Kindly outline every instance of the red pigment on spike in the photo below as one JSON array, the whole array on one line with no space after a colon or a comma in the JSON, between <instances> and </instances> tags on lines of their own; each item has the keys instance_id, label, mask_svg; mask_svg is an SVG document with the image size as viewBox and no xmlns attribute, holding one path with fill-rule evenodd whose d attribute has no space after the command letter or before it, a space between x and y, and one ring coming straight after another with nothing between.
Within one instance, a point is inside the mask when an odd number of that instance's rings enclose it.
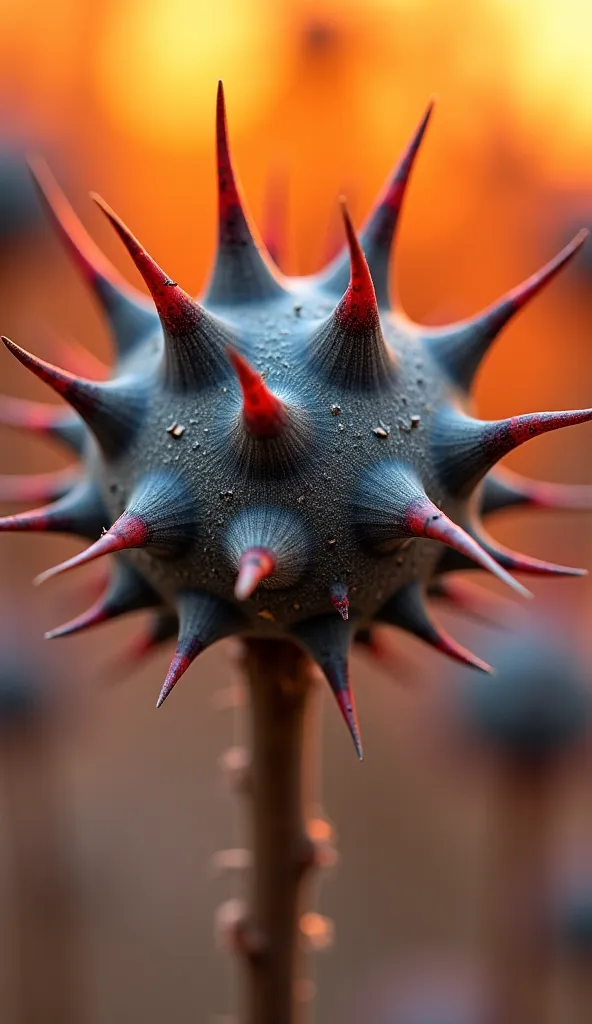
<instances>
[{"instance_id":1,"label":"red pigment on spike","mask_svg":"<svg viewBox=\"0 0 592 1024\"><path fill-rule=\"evenodd\" d=\"M430 596L443 599L464 613L492 625L503 626L508 624L510 619L510 611L515 618L517 606L496 595L480 588L472 587L463 581L448 576L437 580L430 588Z\"/></svg>"},{"instance_id":2,"label":"red pigment on spike","mask_svg":"<svg viewBox=\"0 0 592 1024\"><path fill-rule=\"evenodd\" d=\"M63 422L65 415L64 410L60 407L33 401L5 396L0 396L0 421L3 425L26 428L28 430L41 433L49 433L54 427L58 426Z\"/></svg>"},{"instance_id":3,"label":"red pigment on spike","mask_svg":"<svg viewBox=\"0 0 592 1024\"><path fill-rule=\"evenodd\" d=\"M148 287L163 326L172 333L187 333L198 323L202 316L201 307L161 269L119 217L99 195L93 193L92 197L114 228Z\"/></svg>"},{"instance_id":4,"label":"red pigment on spike","mask_svg":"<svg viewBox=\"0 0 592 1024\"><path fill-rule=\"evenodd\" d=\"M247 223L239 188L232 164L229 145L226 109L223 84L220 80L218 84L216 111L216 133L220 244L232 244L251 238L251 232Z\"/></svg>"},{"instance_id":5,"label":"red pigment on spike","mask_svg":"<svg viewBox=\"0 0 592 1024\"><path fill-rule=\"evenodd\" d=\"M234 593L237 600L245 600L252 595L261 581L272 575L276 567L276 560L273 553L263 548L252 548L243 553L240 559L238 576L236 581Z\"/></svg>"},{"instance_id":6,"label":"red pigment on spike","mask_svg":"<svg viewBox=\"0 0 592 1024\"><path fill-rule=\"evenodd\" d=\"M235 350L229 347L227 351L230 360L237 375L243 395L243 422L248 432L257 437L274 437L279 435L287 424L287 417L284 405L270 390L265 383L261 375L251 368L247 361Z\"/></svg>"},{"instance_id":7,"label":"red pigment on spike","mask_svg":"<svg viewBox=\"0 0 592 1024\"><path fill-rule=\"evenodd\" d=\"M347 621L349 613L349 604L347 588L344 584L336 584L331 588L330 595L331 603L336 611L340 614L343 619Z\"/></svg>"},{"instance_id":8,"label":"red pigment on spike","mask_svg":"<svg viewBox=\"0 0 592 1024\"><path fill-rule=\"evenodd\" d=\"M523 596L531 597L530 592L510 576L506 572L474 539L459 526L454 523L431 502L427 499L414 501L406 512L406 524L412 535L439 541L454 549L477 563Z\"/></svg>"},{"instance_id":9,"label":"red pigment on spike","mask_svg":"<svg viewBox=\"0 0 592 1024\"><path fill-rule=\"evenodd\" d=\"M498 316L500 323L500 328L505 324L508 318L524 306L527 302L538 294L546 284L552 280L568 261L572 259L584 243L589 233L586 229L582 229L566 247L543 267L509 292L503 299L496 303L477 318L483 317L493 321Z\"/></svg>"},{"instance_id":10,"label":"red pigment on spike","mask_svg":"<svg viewBox=\"0 0 592 1024\"><path fill-rule=\"evenodd\" d=\"M102 597L94 606L61 626L49 631L45 633L45 639L52 639L70 635L87 629L109 620L111 617L106 607Z\"/></svg>"},{"instance_id":11,"label":"red pigment on spike","mask_svg":"<svg viewBox=\"0 0 592 1024\"><path fill-rule=\"evenodd\" d=\"M377 205L377 213L388 210L398 216L412 169L435 105L435 100L431 100L415 132L402 155L392 176L387 185L384 192ZM381 226L382 234L386 234L383 243L386 247L390 246L393 227L393 219L391 214ZM381 240L379 235L375 240L380 244Z\"/></svg>"},{"instance_id":12,"label":"red pigment on spike","mask_svg":"<svg viewBox=\"0 0 592 1024\"><path fill-rule=\"evenodd\" d=\"M69 469L64 471L24 476L0 475L0 501L48 502L57 500L69 491L79 479L79 473Z\"/></svg>"},{"instance_id":13,"label":"red pigment on spike","mask_svg":"<svg viewBox=\"0 0 592 1024\"><path fill-rule=\"evenodd\" d=\"M515 552L496 542L483 539L488 548L499 563L510 570L517 572L523 572L531 575L552 576L581 577L587 575L587 570L565 566L549 562Z\"/></svg>"},{"instance_id":14,"label":"red pigment on spike","mask_svg":"<svg viewBox=\"0 0 592 1024\"><path fill-rule=\"evenodd\" d=\"M9 339L3 336L2 341L8 349L24 366L30 370L40 379L68 401L83 415L85 411L91 410L95 404L92 389L99 386L58 368L26 351Z\"/></svg>"},{"instance_id":15,"label":"red pigment on spike","mask_svg":"<svg viewBox=\"0 0 592 1024\"><path fill-rule=\"evenodd\" d=\"M129 514L124 512L109 531L83 552L42 573L36 578L35 583L39 584L56 575L88 563L106 554L130 548L145 546L149 542L150 536L150 530L139 516Z\"/></svg>"},{"instance_id":16,"label":"red pigment on spike","mask_svg":"<svg viewBox=\"0 0 592 1024\"><path fill-rule=\"evenodd\" d=\"M157 702L156 707L159 709L174 687L203 649L202 644L196 643L191 645L188 653L176 652L171 663L165 682L162 688Z\"/></svg>"},{"instance_id":17,"label":"red pigment on spike","mask_svg":"<svg viewBox=\"0 0 592 1024\"><path fill-rule=\"evenodd\" d=\"M344 199L341 204L350 257L350 282L346 291L335 312L335 316L344 330L366 332L380 329L380 320L374 287L367 262L355 232Z\"/></svg>"},{"instance_id":18,"label":"red pigment on spike","mask_svg":"<svg viewBox=\"0 0 592 1024\"><path fill-rule=\"evenodd\" d=\"M592 485L581 485L541 482L527 479L509 471L504 471L504 476L510 485L523 495L525 503L534 508L589 511L592 507Z\"/></svg>"},{"instance_id":19,"label":"red pigment on spike","mask_svg":"<svg viewBox=\"0 0 592 1024\"><path fill-rule=\"evenodd\" d=\"M483 445L489 456L500 459L515 448L531 439L553 430L590 421L592 417L592 409L526 414L513 417L488 425L484 432Z\"/></svg>"},{"instance_id":20,"label":"red pigment on spike","mask_svg":"<svg viewBox=\"0 0 592 1024\"><path fill-rule=\"evenodd\" d=\"M29 160L29 167L41 199L49 214L66 248L89 283L94 286L98 278L107 280L128 295L131 289L116 270L107 260L88 234L53 177L46 164L42 159L36 157Z\"/></svg>"},{"instance_id":21,"label":"red pigment on spike","mask_svg":"<svg viewBox=\"0 0 592 1024\"><path fill-rule=\"evenodd\" d=\"M455 641L442 627L431 622L432 634L429 641L437 650L454 660L488 674L493 672L492 667Z\"/></svg>"}]
</instances>

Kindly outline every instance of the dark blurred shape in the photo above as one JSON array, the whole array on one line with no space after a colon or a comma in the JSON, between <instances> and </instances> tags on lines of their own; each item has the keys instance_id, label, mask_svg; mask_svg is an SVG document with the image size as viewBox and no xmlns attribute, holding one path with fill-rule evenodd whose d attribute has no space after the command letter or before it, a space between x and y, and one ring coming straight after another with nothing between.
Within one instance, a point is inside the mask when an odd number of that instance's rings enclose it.
<instances>
[{"instance_id":1,"label":"dark blurred shape","mask_svg":"<svg viewBox=\"0 0 592 1024\"><path fill-rule=\"evenodd\" d=\"M510 634L492 650L491 657L496 673L493 677L480 676L470 680L464 691L464 711L474 732L501 756L528 762L535 762L565 753L585 734L590 718L590 697L583 678L583 672L566 640L550 622L531 626L523 633Z\"/></svg>"},{"instance_id":2,"label":"dark blurred shape","mask_svg":"<svg viewBox=\"0 0 592 1024\"><path fill-rule=\"evenodd\" d=\"M592 875L582 878L572 879L567 885L563 886L552 910L552 923L556 936L566 949L575 954L588 956L592 956Z\"/></svg>"},{"instance_id":3,"label":"dark blurred shape","mask_svg":"<svg viewBox=\"0 0 592 1024\"><path fill-rule=\"evenodd\" d=\"M354 1012L359 1016L346 1016L346 1022L365 1019L373 1024L490 1024L491 1019L487 1014L480 988L473 970L467 967L450 963L448 958L433 955L419 960L394 962L367 978L354 1003Z\"/></svg>"},{"instance_id":4,"label":"dark blurred shape","mask_svg":"<svg viewBox=\"0 0 592 1024\"><path fill-rule=\"evenodd\" d=\"M41 213L26 166L24 151L18 144L0 140L0 253L11 248L14 242L20 238L34 235L43 228Z\"/></svg>"},{"instance_id":5,"label":"dark blurred shape","mask_svg":"<svg viewBox=\"0 0 592 1024\"><path fill-rule=\"evenodd\" d=\"M317 58L338 50L343 40L339 25L328 17L314 16L306 20L302 26L301 32L302 46L305 53L310 57Z\"/></svg>"}]
</instances>

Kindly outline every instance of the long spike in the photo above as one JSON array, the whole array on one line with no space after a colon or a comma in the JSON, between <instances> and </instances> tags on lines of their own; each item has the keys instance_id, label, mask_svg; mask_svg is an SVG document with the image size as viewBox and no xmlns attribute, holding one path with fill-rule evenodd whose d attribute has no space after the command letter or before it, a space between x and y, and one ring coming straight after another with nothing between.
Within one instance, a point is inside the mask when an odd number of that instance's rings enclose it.
<instances>
[{"instance_id":1,"label":"long spike","mask_svg":"<svg viewBox=\"0 0 592 1024\"><path fill-rule=\"evenodd\" d=\"M174 388L181 391L220 380L228 373L223 351L231 338L229 333L219 320L207 312L197 301L193 299L166 274L144 248L123 222L100 196L93 194L93 199L107 218L120 238L149 289L164 332L165 342L163 373L166 382Z\"/></svg>"},{"instance_id":2,"label":"long spike","mask_svg":"<svg viewBox=\"0 0 592 1024\"><path fill-rule=\"evenodd\" d=\"M0 532L47 532L70 533L95 540L107 523L107 514L97 487L92 481L84 480L61 499L52 504L16 515L8 516L0 519Z\"/></svg>"},{"instance_id":3,"label":"long spike","mask_svg":"<svg viewBox=\"0 0 592 1024\"><path fill-rule=\"evenodd\" d=\"M507 454L527 441L546 432L592 420L592 409L525 414L497 421L481 421L467 416L455 409L449 407L441 412L433 425L432 444L436 466L443 484L449 493L461 496L468 496L477 484L493 466Z\"/></svg>"},{"instance_id":4,"label":"long spike","mask_svg":"<svg viewBox=\"0 0 592 1024\"><path fill-rule=\"evenodd\" d=\"M512 572L521 572L532 575L545 576L555 576L578 577L587 575L587 570L552 563L515 552L493 540L482 528L473 523L469 528L470 532L480 546L492 556L501 565Z\"/></svg>"},{"instance_id":5,"label":"long spike","mask_svg":"<svg viewBox=\"0 0 592 1024\"><path fill-rule=\"evenodd\" d=\"M84 551L38 576L36 582L40 583L56 575L87 563L106 554L126 549L150 545L169 554L179 554L193 542L197 528L197 514L192 497L179 476L162 470L147 475L138 482L126 509L111 527L92 545Z\"/></svg>"},{"instance_id":6,"label":"long spike","mask_svg":"<svg viewBox=\"0 0 592 1024\"><path fill-rule=\"evenodd\" d=\"M64 246L96 296L110 324L119 357L124 357L155 330L157 322L154 312L141 294L130 287L103 255L88 234L56 182L44 161L38 158L29 160L29 167L42 204Z\"/></svg>"},{"instance_id":7,"label":"long spike","mask_svg":"<svg viewBox=\"0 0 592 1024\"><path fill-rule=\"evenodd\" d=\"M387 553L394 551L402 539L418 537L439 541L485 569L523 596L530 596L528 591L515 580L464 530L449 519L427 496L421 483L409 465L392 460L383 460L375 465L363 475L354 498L353 512L355 523L362 538L377 551Z\"/></svg>"},{"instance_id":8,"label":"long spike","mask_svg":"<svg viewBox=\"0 0 592 1024\"><path fill-rule=\"evenodd\" d=\"M465 580L454 578L446 575L441 577L436 577L428 589L428 596L444 602L451 608L457 610L470 617L488 625L502 628L508 626L516 617L517 605L483 588L469 585Z\"/></svg>"},{"instance_id":9,"label":"long spike","mask_svg":"<svg viewBox=\"0 0 592 1024\"><path fill-rule=\"evenodd\" d=\"M228 356L236 373L243 394L243 422L248 432L254 436L261 437L275 437L281 434L287 423L287 410L282 401L274 395L263 379L235 349L228 347Z\"/></svg>"},{"instance_id":10,"label":"long spike","mask_svg":"<svg viewBox=\"0 0 592 1024\"><path fill-rule=\"evenodd\" d=\"M261 241L255 236L249 222L241 192L231 161L223 85L219 81L216 108L216 132L219 216L218 245L214 270L205 300L207 304L222 306L278 297L285 293Z\"/></svg>"},{"instance_id":11,"label":"long spike","mask_svg":"<svg viewBox=\"0 0 592 1024\"><path fill-rule=\"evenodd\" d=\"M415 160L430 120L434 105L433 99L429 104L411 139L397 164L361 233L360 237L375 288L379 308L389 308L389 274L392 251L404 198ZM324 286L334 292L342 293L347 284L348 258L342 253L321 277Z\"/></svg>"},{"instance_id":12,"label":"long spike","mask_svg":"<svg viewBox=\"0 0 592 1024\"><path fill-rule=\"evenodd\" d=\"M148 542L150 533L145 523L138 517L124 512L112 527L90 546L82 552L43 572L36 577L34 583L38 585L57 575L86 564L104 555L132 548L145 546Z\"/></svg>"},{"instance_id":13,"label":"long spike","mask_svg":"<svg viewBox=\"0 0 592 1024\"><path fill-rule=\"evenodd\" d=\"M465 390L469 390L479 366L497 336L510 320L517 313L553 279L556 275L575 255L588 237L588 230L581 230L563 250L540 270L509 292L502 298L477 315L459 323L439 328L422 328L422 335L432 354L455 383Z\"/></svg>"},{"instance_id":14,"label":"long spike","mask_svg":"<svg viewBox=\"0 0 592 1024\"><path fill-rule=\"evenodd\" d=\"M335 615L326 615L306 620L293 627L292 634L297 641L320 667L328 681L350 733L359 759L363 760L363 753L354 696L349 682L348 651L355 627L351 619L347 624Z\"/></svg>"},{"instance_id":15,"label":"long spike","mask_svg":"<svg viewBox=\"0 0 592 1024\"><path fill-rule=\"evenodd\" d=\"M99 383L78 378L27 352L8 338L3 336L2 340L8 349L21 363L66 400L84 420L105 452L110 455L120 454L130 441L141 422L145 405L144 388L122 381Z\"/></svg>"},{"instance_id":16,"label":"long spike","mask_svg":"<svg viewBox=\"0 0 592 1024\"><path fill-rule=\"evenodd\" d=\"M49 502L58 500L68 493L80 479L80 472L70 469L41 474L23 475L0 475L0 501L7 502L13 501L22 502Z\"/></svg>"},{"instance_id":17,"label":"long spike","mask_svg":"<svg viewBox=\"0 0 592 1024\"><path fill-rule=\"evenodd\" d=\"M487 474L483 482L480 503L480 515L485 516L516 507L558 510L592 510L592 485L580 485L543 482L529 479L509 470L499 468Z\"/></svg>"},{"instance_id":18,"label":"long spike","mask_svg":"<svg viewBox=\"0 0 592 1024\"><path fill-rule=\"evenodd\" d=\"M87 435L83 422L74 412L54 405L3 395L0 398L0 424L11 427L25 430L56 439L78 454L82 453Z\"/></svg>"},{"instance_id":19,"label":"long spike","mask_svg":"<svg viewBox=\"0 0 592 1024\"><path fill-rule=\"evenodd\" d=\"M395 361L387 346L382 333L379 312L372 280L364 254L357 238L346 207L342 200L342 210L350 258L350 279L344 295L334 311L309 342L314 367L333 382L356 388L367 388L378 387L393 377L395 370Z\"/></svg>"},{"instance_id":20,"label":"long spike","mask_svg":"<svg viewBox=\"0 0 592 1024\"><path fill-rule=\"evenodd\" d=\"M115 575L106 592L85 612L61 626L47 632L44 638L52 639L73 634L114 619L131 612L158 606L161 599L141 575L130 565L120 561L115 568Z\"/></svg>"},{"instance_id":21,"label":"long spike","mask_svg":"<svg viewBox=\"0 0 592 1024\"><path fill-rule=\"evenodd\" d=\"M234 608L220 599L196 590L185 590L177 597L177 607L180 625L177 647L157 702L157 709L162 705L178 681L198 655L208 647L217 641L238 632L245 623L243 616Z\"/></svg>"},{"instance_id":22,"label":"long spike","mask_svg":"<svg viewBox=\"0 0 592 1024\"><path fill-rule=\"evenodd\" d=\"M376 616L378 620L398 627L422 640L442 653L455 660L485 673L493 672L491 667L459 644L438 624L431 620L425 602L422 584L417 581L411 581L398 590L380 610Z\"/></svg>"}]
</instances>

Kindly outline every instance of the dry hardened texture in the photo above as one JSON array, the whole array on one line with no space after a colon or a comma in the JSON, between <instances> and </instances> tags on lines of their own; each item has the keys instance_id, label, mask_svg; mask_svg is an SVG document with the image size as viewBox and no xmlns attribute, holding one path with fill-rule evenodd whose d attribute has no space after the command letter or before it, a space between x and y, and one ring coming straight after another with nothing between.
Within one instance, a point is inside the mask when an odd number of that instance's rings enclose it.
<instances>
[{"instance_id":1,"label":"dry hardened texture","mask_svg":"<svg viewBox=\"0 0 592 1024\"><path fill-rule=\"evenodd\" d=\"M485 671L488 667L454 642L430 616L426 594L468 605L470 597L448 583L447 573L458 568L484 568L520 591L508 570L575 575L577 571L522 556L498 546L484 531L479 517L515 505L582 508L591 505L591 490L538 484L495 469L497 462L515 447L543 432L592 419L592 410L515 416L495 423L478 420L469 412L469 390L478 367L501 328L576 252L585 237L580 233L553 261L480 315L447 327L429 328L414 324L389 302L388 283L392 245L409 175L430 116L429 108L358 239L344 206L346 248L321 274L292 280L280 274L251 228L230 159L222 88L217 101L217 157L219 192L219 242L212 276L202 301L194 300L167 276L109 207L96 197L146 283L151 301L128 287L95 248L43 164L32 168L41 197L64 243L96 295L110 325L116 349L115 369L109 380L88 380L45 363L6 339L10 352L68 401L70 411L5 398L0 408L3 421L54 437L79 455L83 470L74 479L63 474L4 482L4 496L52 502L44 508L0 520L0 529L70 531L94 541L88 549L45 575L112 553L114 574L106 594L93 608L49 636L68 634L142 607L153 609L141 654L177 634L177 645L159 704L202 650L227 635L294 639L321 666L361 753L361 746L348 673L348 650L356 637L371 649L373 623L386 623L407 630L443 652Z\"/></svg>"}]
</instances>

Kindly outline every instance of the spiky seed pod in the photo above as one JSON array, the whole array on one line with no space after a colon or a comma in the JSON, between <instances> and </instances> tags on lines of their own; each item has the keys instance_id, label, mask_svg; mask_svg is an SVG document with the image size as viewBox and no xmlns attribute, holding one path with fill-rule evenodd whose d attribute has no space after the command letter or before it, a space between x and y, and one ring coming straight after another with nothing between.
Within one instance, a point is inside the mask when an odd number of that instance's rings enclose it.
<instances>
[{"instance_id":1,"label":"spiky seed pod","mask_svg":"<svg viewBox=\"0 0 592 1024\"><path fill-rule=\"evenodd\" d=\"M406 186L431 113L430 106L358 240L344 207L345 249L323 273L306 279L287 279L276 270L250 223L230 157L224 95L219 87L216 120L219 209L218 247L213 274L202 301L192 298L166 274L107 205L98 200L146 283L153 305L127 285L99 253L43 165L35 165L37 183L57 231L103 307L116 344L116 367L111 380L80 379L6 342L9 351L71 404L73 413L8 399L0 400L0 421L57 438L81 456L85 476L53 504L0 520L0 530L61 530L88 537L96 543L56 571L111 553L118 567L113 590L67 631L97 623L143 601L157 601L143 651L164 640L179 621L179 641L160 703L200 651L227 634L293 639L317 661L327 677L359 750L361 744L346 664L353 637L371 637L374 622L387 622L408 630L446 653L485 669L432 622L425 608L425 592L446 593L447 573L460 568L484 568L521 590L506 570L537 572L571 571L503 550L484 532L476 516L513 505L577 507L590 505L589 491L556 489L501 475L495 464L521 443L547 431L592 419L592 411L530 414L487 423L474 418L467 387L500 328L578 251L582 234L541 271L477 317L446 328L422 328L388 305L389 260ZM5 483L12 496L61 491L62 480ZM128 569L146 584L131 593Z\"/></svg>"}]
</instances>

